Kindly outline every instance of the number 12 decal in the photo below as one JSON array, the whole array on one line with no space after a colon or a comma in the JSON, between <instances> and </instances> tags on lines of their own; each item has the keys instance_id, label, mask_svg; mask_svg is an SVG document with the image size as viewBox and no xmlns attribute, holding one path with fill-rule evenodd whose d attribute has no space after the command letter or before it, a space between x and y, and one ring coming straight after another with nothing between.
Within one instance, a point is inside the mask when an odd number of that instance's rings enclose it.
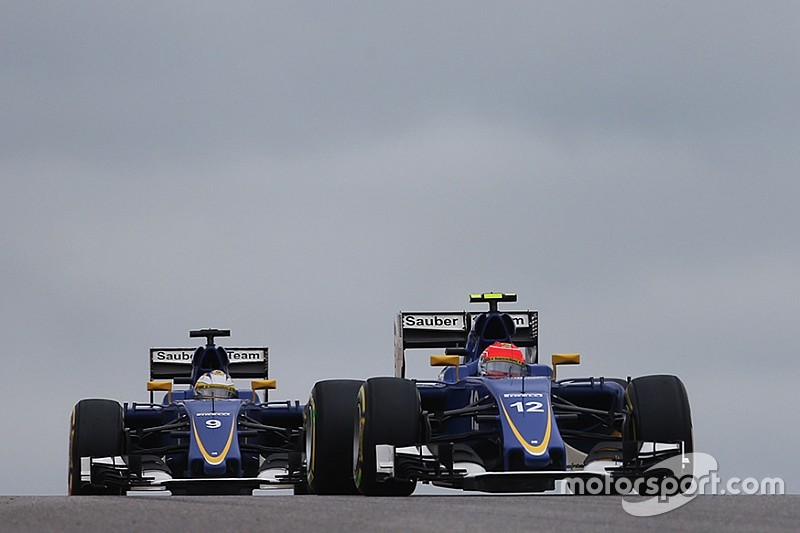
<instances>
[{"instance_id":1,"label":"number 12 decal","mask_svg":"<svg viewBox=\"0 0 800 533\"><path fill-rule=\"evenodd\" d=\"M515 408L519 413L526 412L534 412L543 413L543 402L531 401L524 402L524 406L522 401L518 401L509 405L509 407Z\"/></svg>"}]
</instances>

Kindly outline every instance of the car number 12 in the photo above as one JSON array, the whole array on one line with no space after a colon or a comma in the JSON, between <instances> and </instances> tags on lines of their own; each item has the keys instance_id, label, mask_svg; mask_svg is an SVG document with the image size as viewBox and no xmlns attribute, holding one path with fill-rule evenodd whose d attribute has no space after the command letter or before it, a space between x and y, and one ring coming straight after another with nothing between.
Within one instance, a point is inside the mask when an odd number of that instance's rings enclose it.
<instances>
[{"instance_id":1,"label":"car number 12","mask_svg":"<svg viewBox=\"0 0 800 533\"><path fill-rule=\"evenodd\" d=\"M543 407L543 403L535 401L528 401L523 403L522 401L518 401L513 403L508 406L514 408L520 413L525 412L544 412Z\"/></svg>"}]
</instances>

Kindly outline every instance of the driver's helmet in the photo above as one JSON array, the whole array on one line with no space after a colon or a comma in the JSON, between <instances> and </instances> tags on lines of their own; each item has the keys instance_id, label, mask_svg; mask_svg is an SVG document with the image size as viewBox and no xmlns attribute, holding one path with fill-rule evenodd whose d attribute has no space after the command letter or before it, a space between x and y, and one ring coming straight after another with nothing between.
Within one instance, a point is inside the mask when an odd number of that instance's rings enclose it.
<instances>
[{"instance_id":1,"label":"driver's helmet","mask_svg":"<svg viewBox=\"0 0 800 533\"><path fill-rule=\"evenodd\" d=\"M235 397L236 390L232 380L226 373L220 370L214 370L199 377L194 387L194 394L196 398L207 398L226 399Z\"/></svg>"},{"instance_id":2,"label":"driver's helmet","mask_svg":"<svg viewBox=\"0 0 800 533\"><path fill-rule=\"evenodd\" d=\"M512 376L517 377L527 375L527 368L522 350L511 343L496 342L491 345L481 354L479 366L479 371L481 375L492 377L507 377Z\"/></svg>"}]
</instances>

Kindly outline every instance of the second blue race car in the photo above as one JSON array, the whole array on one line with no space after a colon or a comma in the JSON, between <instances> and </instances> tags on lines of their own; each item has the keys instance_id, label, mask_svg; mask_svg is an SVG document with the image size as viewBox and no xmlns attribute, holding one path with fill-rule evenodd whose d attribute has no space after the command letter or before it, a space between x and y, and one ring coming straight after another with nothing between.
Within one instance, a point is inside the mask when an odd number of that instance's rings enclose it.
<instances>
[{"instance_id":1,"label":"second blue race car","mask_svg":"<svg viewBox=\"0 0 800 533\"><path fill-rule=\"evenodd\" d=\"M259 391L275 389L276 381L268 379L268 348L224 348L215 344L215 338L230 336L229 330L205 329L190 332L190 337L206 337L206 344L196 348L154 348L150 350L150 402L124 403L108 399L83 399L75 405L71 419L68 486L70 495L152 492L175 494L251 494L255 490L279 487L292 488L301 493L305 492L302 431L303 405L296 401L268 401L259 397ZM233 379L251 379L249 389L236 389ZM153 402L155 392L164 396L161 402Z\"/></svg>"}]
</instances>

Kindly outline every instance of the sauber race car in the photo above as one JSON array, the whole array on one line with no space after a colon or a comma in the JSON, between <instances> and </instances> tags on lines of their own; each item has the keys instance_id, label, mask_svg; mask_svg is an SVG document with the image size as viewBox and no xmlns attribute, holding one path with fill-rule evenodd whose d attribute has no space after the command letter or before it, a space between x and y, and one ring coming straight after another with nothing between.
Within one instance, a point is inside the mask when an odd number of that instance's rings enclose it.
<instances>
[{"instance_id":1,"label":"sauber race car","mask_svg":"<svg viewBox=\"0 0 800 533\"><path fill-rule=\"evenodd\" d=\"M268 348L225 348L215 345L215 337L229 337L229 330L204 329L190 332L190 337L206 337L206 344L195 349L156 348L150 349L150 402L123 404L107 399L83 399L75 405L71 419L69 459L69 494L128 494L140 491L159 491L172 494L250 494L257 489L284 487L303 493L305 484L302 462L302 425L303 407L299 402L269 401L260 399L259 392L276 388L276 382L268 379ZM232 379L251 379L250 389L237 390ZM163 394L163 401L154 402L154 393Z\"/></svg>"},{"instance_id":2,"label":"sauber race car","mask_svg":"<svg viewBox=\"0 0 800 533\"><path fill-rule=\"evenodd\" d=\"M693 446L691 415L685 387L675 375L654 375L630 379L598 377L555 379L558 366L579 363L580 354L554 354L551 366L538 363L538 311L499 311L499 302L516 302L515 294L489 293L470 295L471 302L489 304L488 312L400 312L395 322L395 376L356 380L329 380L316 383L306 407L305 430L308 489L319 494L410 495L418 482L458 489L491 492L544 492L558 487L564 493L584 492L587 482L625 480L630 488L653 487L652 481L675 473L654 467L669 457L686 463ZM437 380L406 379L406 350L444 349L444 355L432 355L430 365L443 368Z\"/></svg>"}]
</instances>

